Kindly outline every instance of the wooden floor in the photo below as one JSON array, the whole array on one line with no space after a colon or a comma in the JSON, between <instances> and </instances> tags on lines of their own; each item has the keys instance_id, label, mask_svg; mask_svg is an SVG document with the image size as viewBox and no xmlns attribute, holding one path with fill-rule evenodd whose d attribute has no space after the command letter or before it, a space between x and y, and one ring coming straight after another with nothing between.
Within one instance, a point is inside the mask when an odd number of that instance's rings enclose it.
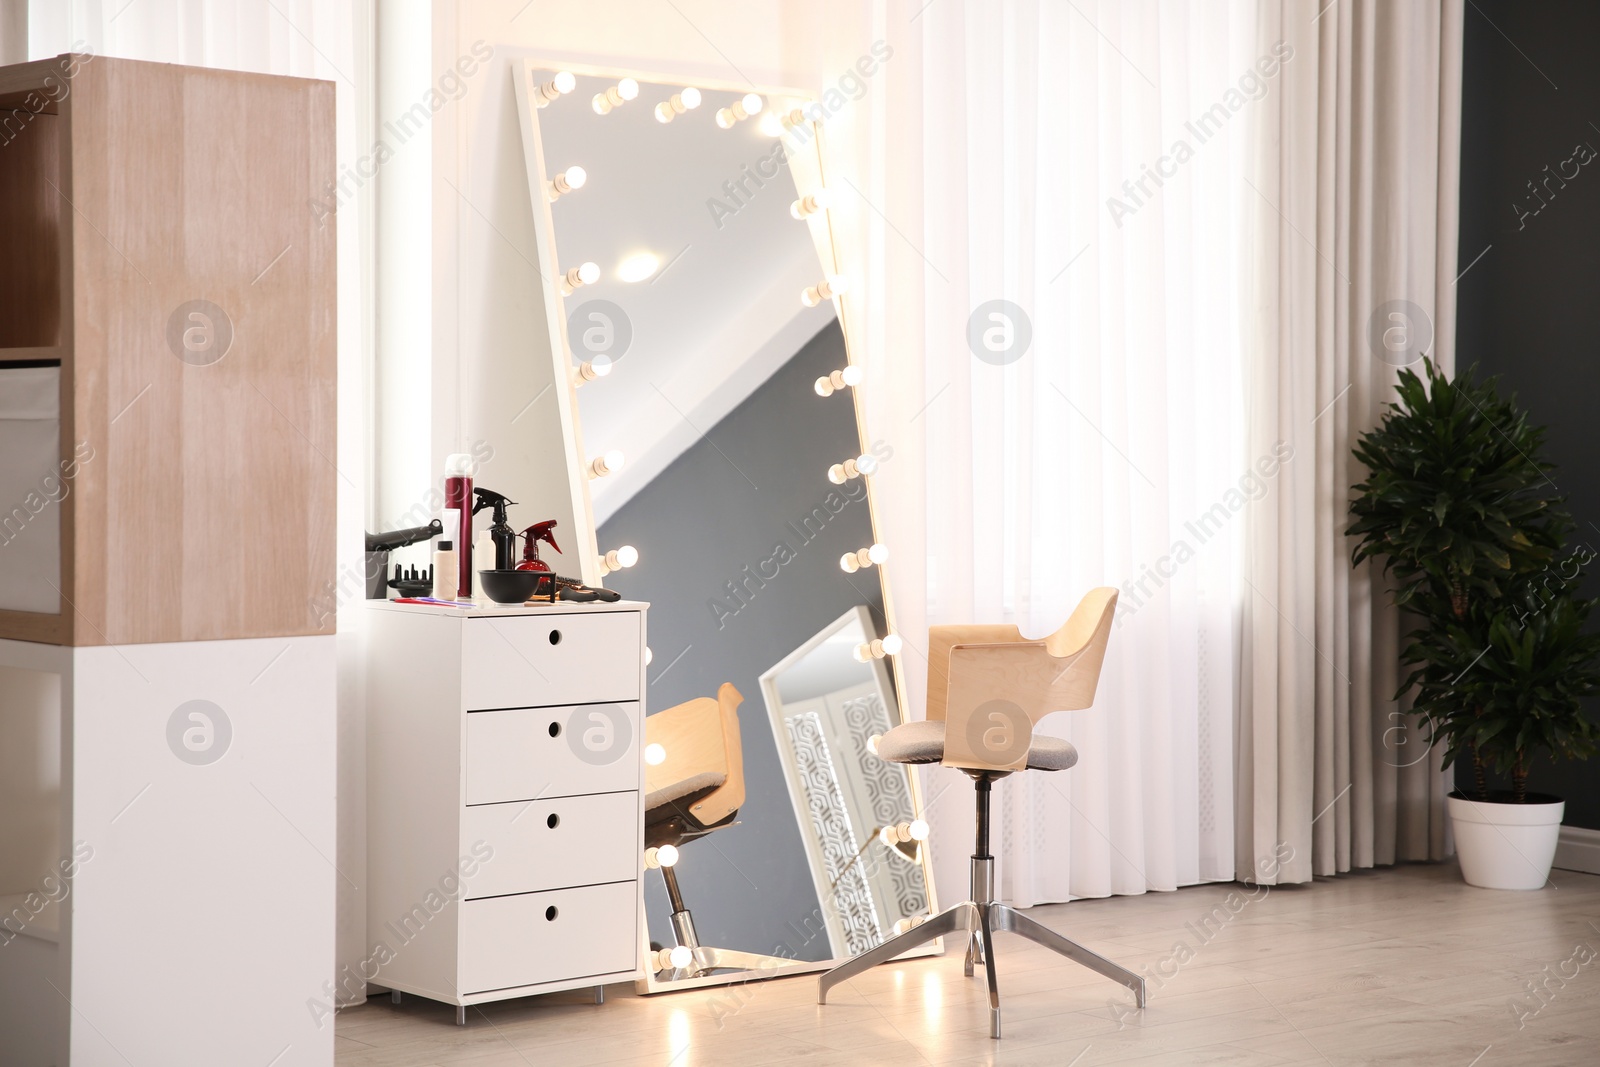
<instances>
[{"instance_id":1,"label":"wooden floor","mask_svg":"<svg viewBox=\"0 0 1600 1067\"><path fill-rule=\"evenodd\" d=\"M578 992L470 1008L468 1027L456 1028L453 1008L410 998L396 1008L383 996L337 1017L338 1064L342 1067L525 1067L550 1064L671 1065L841 1064L1196 1065L1404 1064L1413 1067L1583 1067L1600 1063L1600 877L1561 871L1537 894L1467 888L1451 863L1369 872L1264 892L1246 901L1243 887L1218 885L1032 909L1034 917L1152 979L1149 1008L1136 1013L1126 990L1008 933L997 938L1005 1038L987 1037L987 1000L982 980L962 978L960 953L879 968L835 990L825 1008L815 1004L815 976L643 998L613 986L603 1007Z\"/></svg>"}]
</instances>

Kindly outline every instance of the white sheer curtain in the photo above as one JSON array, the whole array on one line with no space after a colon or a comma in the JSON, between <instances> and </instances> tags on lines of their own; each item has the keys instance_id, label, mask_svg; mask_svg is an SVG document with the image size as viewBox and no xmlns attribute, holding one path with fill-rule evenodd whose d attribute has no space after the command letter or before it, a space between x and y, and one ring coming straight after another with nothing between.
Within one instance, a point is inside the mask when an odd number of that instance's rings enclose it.
<instances>
[{"instance_id":1,"label":"white sheer curtain","mask_svg":"<svg viewBox=\"0 0 1600 1067\"><path fill-rule=\"evenodd\" d=\"M1055 629L1090 586L1122 586L1121 613L1094 710L1051 718L1040 729L1071 739L1082 755L1070 773L1020 773L999 787L998 834L1002 896L1023 904L1233 879L1233 721L1241 516L1275 491L1282 459L1246 454L1242 424L1239 313L1245 256L1247 114L1276 89L1283 58L1258 47L1253 10L1241 4L1073 3L909 2L839 12L824 81L829 86L876 40L894 49L856 101L839 109L825 127L843 261L869 282L846 297L846 319L869 367L862 393L869 433L895 449L876 477L907 675L913 718L924 708L926 626L949 621L1014 622L1029 636ZM972 791L964 779L935 769L927 778L942 899L964 897ZM1016 359L969 344L969 318L992 300L1009 300L1016 331L1025 315L1032 342Z\"/></svg>"},{"instance_id":2,"label":"white sheer curtain","mask_svg":"<svg viewBox=\"0 0 1600 1067\"><path fill-rule=\"evenodd\" d=\"M1278 495L1249 514L1241 697L1238 865L1242 873L1272 854L1293 856L1263 881L1295 881L1401 860L1440 859L1449 854L1442 751L1428 751L1423 730L1394 702L1399 620L1369 566L1350 570L1348 489L1362 474L1349 452L1357 435L1375 424L1392 393L1398 365L1429 356L1453 370L1462 5L1459 0L1346 0L1325 11L1326 0L1265 0L1259 17L1262 40L1286 38L1297 51L1281 88L1254 117L1250 243L1258 263L1247 296L1247 419L1252 449L1279 439L1295 441L1297 452Z\"/></svg>"}]
</instances>

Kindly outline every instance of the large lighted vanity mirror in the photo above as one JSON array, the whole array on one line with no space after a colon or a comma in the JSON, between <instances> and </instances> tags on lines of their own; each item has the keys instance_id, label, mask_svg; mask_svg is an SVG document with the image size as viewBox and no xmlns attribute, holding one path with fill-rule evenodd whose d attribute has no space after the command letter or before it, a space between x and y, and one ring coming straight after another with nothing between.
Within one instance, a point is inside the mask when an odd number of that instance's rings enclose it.
<instances>
[{"instance_id":1,"label":"large lighted vanity mirror","mask_svg":"<svg viewBox=\"0 0 1600 1067\"><path fill-rule=\"evenodd\" d=\"M801 94L528 63L517 70L517 89L550 338L569 432L577 512L593 524L571 538L581 566L627 598L650 602L645 837L648 991L819 970L914 923L933 907L916 782L873 756L868 740L901 720L881 575L888 555L875 536L868 473L890 453L871 447L857 424L854 370L835 299L848 283L838 273L830 237L819 131ZM839 687L801 697L801 678L838 678Z\"/></svg>"}]
</instances>

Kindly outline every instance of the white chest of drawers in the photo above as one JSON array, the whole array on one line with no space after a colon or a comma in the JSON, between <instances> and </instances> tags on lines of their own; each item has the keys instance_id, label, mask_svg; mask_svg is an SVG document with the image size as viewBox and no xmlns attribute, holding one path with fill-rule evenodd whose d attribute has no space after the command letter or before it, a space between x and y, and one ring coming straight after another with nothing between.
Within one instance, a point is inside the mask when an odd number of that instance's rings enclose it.
<instances>
[{"instance_id":1,"label":"white chest of drawers","mask_svg":"<svg viewBox=\"0 0 1600 1067\"><path fill-rule=\"evenodd\" d=\"M368 621L368 940L371 950L362 979L459 1007L534 994L636 979L640 971L645 604L632 603L462 609L372 601Z\"/></svg>"}]
</instances>

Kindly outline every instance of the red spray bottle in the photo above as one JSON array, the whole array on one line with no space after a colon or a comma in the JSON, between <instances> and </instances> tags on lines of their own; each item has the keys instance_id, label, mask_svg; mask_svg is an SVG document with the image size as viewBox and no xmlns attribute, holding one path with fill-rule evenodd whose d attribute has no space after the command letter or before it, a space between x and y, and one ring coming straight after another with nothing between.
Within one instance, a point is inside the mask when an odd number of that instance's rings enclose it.
<instances>
[{"instance_id":1,"label":"red spray bottle","mask_svg":"<svg viewBox=\"0 0 1600 1067\"><path fill-rule=\"evenodd\" d=\"M557 553L561 552L553 536L553 529L557 524L556 520L548 520L527 528L522 535L525 540L524 558L515 569L550 573L551 567L539 558L538 549L538 541L546 541Z\"/></svg>"}]
</instances>

